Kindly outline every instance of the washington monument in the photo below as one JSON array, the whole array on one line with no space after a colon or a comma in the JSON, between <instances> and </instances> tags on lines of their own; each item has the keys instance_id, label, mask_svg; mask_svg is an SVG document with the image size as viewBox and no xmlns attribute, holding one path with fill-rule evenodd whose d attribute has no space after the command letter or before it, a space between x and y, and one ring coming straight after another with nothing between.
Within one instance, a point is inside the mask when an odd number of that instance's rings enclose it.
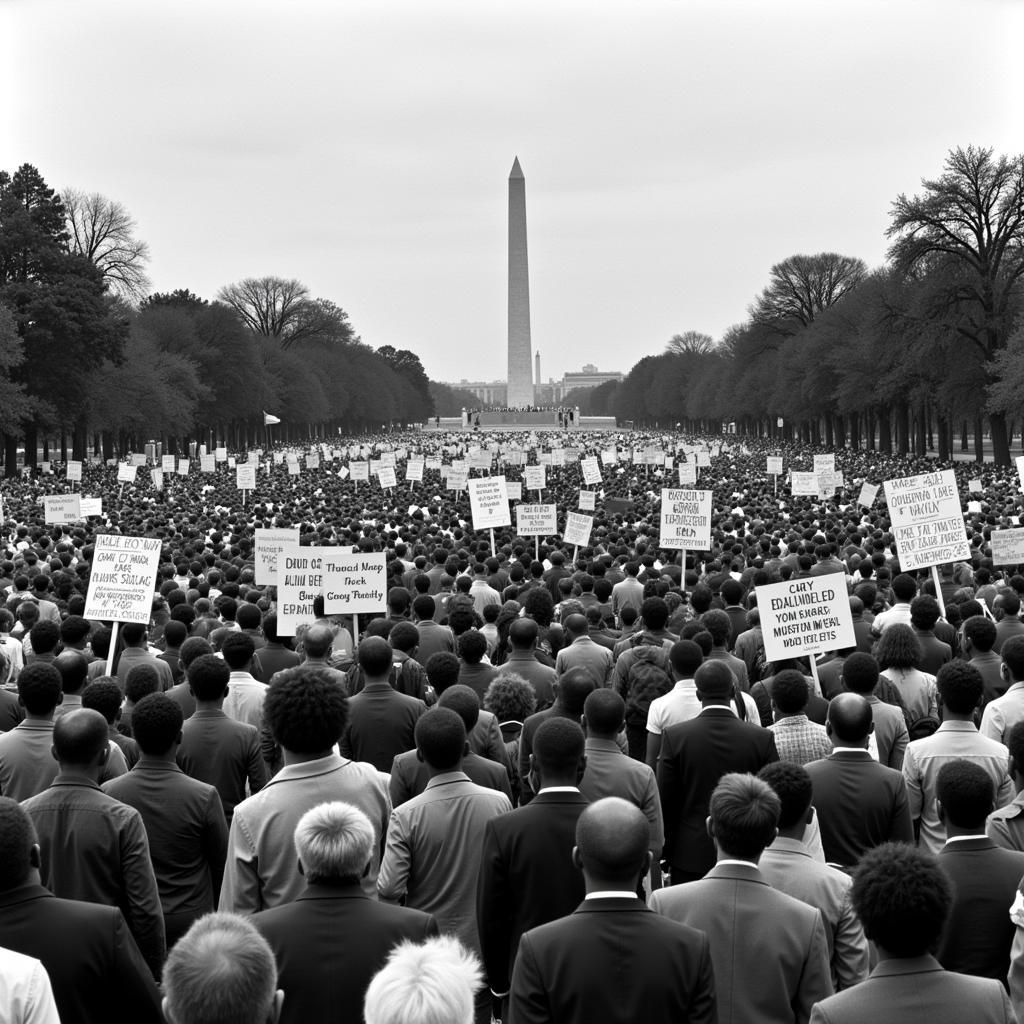
<instances>
[{"instance_id":1,"label":"washington monument","mask_svg":"<svg viewBox=\"0 0 1024 1024\"><path fill-rule=\"evenodd\" d=\"M526 218L525 179L517 157L510 172L508 187L509 201L508 234L508 372L506 404L510 409L534 405L534 391L531 336Z\"/></svg>"}]
</instances>

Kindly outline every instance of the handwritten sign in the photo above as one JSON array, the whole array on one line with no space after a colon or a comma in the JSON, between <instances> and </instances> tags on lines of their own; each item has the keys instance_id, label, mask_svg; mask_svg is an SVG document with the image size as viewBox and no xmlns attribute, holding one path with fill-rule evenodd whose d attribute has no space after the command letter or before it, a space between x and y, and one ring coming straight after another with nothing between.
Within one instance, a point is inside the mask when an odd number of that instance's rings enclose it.
<instances>
[{"instance_id":1,"label":"handwritten sign","mask_svg":"<svg viewBox=\"0 0 1024 1024\"><path fill-rule=\"evenodd\" d=\"M518 536L535 536L552 535L557 532L557 506L553 504L537 504L531 505L521 504L516 506L516 531Z\"/></svg>"},{"instance_id":2,"label":"handwritten sign","mask_svg":"<svg viewBox=\"0 0 1024 1024\"><path fill-rule=\"evenodd\" d=\"M59 525L72 523L81 518L80 496L77 492L70 494L65 494L44 496L43 500L44 506L44 523Z\"/></svg>"},{"instance_id":3,"label":"handwritten sign","mask_svg":"<svg viewBox=\"0 0 1024 1024\"><path fill-rule=\"evenodd\" d=\"M573 512L568 512L563 537L564 543L582 547L589 544L594 520L593 516L588 516Z\"/></svg>"},{"instance_id":4,"label":"handwritten sign","mask_svg":"<svg viewBox=\"0 0 1024 1024\"><path fill-rule=\"evenodd\" d=\"M80 482L82 478L82 461L68 460L66 467L66 480L73 482Z\"/></svg>"},{"instance_id":5,"label":"handwritten sign","mask_svg":"<svg viewBox=\"0 0 1024 1024\"><path fill-rule=\"evenodd\" d=\"M992 531L990 536L992 559L993 565L1016 565L1024 563L1024 529L1003 529Z\"/></svg>"},{"instance_id":6,"label":"handwritten sign","mask_svg":"<svg viewBox=\"0 0 1024 1024\"><path fill-rule=\"evenodd\" d=\"M466 490L468 482L468 469L465 467L457 468L454 464L448 468L446 480L446 488L450 491L461 491Z\"/></svg>"},{"instance_id":7,"label":"handwritten sign","mask_svg":"<svg viewBox=\"0 0 1024 1024\"><path fill-rule=\"evenodd\" d=\"M781 475L783 471L783 456L767 456L766 461L766 473L773 475Z\"/></svg>"},{"instance_id":8,"label":"handwritten sign","mask_svg":"<svg viewBox=\"0 0 1024 1024\"><path fill-rule=\"evenodd\" d=\"M175 455L163 455L161 461L161 467L164 473L171 474L175 472Z\"/></svg>"},{"instance_id":9,"label":"handwritten sign","mask_svg":"<svg viewBox=\"0 0 1024 1024\"><path fill-rule=\"evenodd\" d=\"M584 490L580 489L579 495L578 508L582 511L594 511L596 507L596 492L591 490Z\"/></svg>"},{"instance_id":10,"label":"handwritten sign","mask_svg":"<svg viewBox=\"0 0 1024 1024\"><path fill-rule=\"evenodd\" d=\"M152 604L156 578L161 556L162 545L160 539L99 534L95 539L84 617L88 619L138 623L149 626L152 615Z\"/></svg>"},{"instance_id":11,"label":"handwritten sign","mask_svg":"<svg viewBox=\"0 0 1024 1024\"><path fill-rule=\"evenodd\" d=\"M397 482L396 471L393 466L381 466L378 474L378 478L380 485L383 489L392 489L396 487Z\"/></svg>"},{"instance_id":12,"label":"handwritten sign","mask_svg":"<svg viewBox=\"0 0 1024 1024\"><path fill-rule=\"evenodd\" d=\"M178 476L188 476L190 469L190 459L184 458L178 459L177 472Z\"/></svg>"},{"instance_id":13,"label":"handwritten sign","mask_svg":"<svg viewBox=\"0 0 1024 1024\"><path fill-rule=\"evenodd\" d=\"M200 455L200 467L201 473L211 473L215 472L216 466L216 460L214 455Z\"/></svg>"},{"instance_id":14,"label":"handwritten sign","mask_svg":"<svg viewBox=\"0 0 1024 1024\"><path fill-rule=\"evenodd\" d=\"M506 481L506 488L509 500L512 501L520 501L522 498L522 481Z\"/></svg>"},{"instance_id":15,"label":"handwritten sign","mask_svg":"<svg viewBox=\"0 0 1024 1024\"><path fill-rule=\"evenodd\" d=\"M277 633L283 636L294 636L299 625L314 622L313 601L323 590L322 557L324 553L333 549L318 547L301 547L297 542L281 545L277 558L277 587L278 609Z\"/></svg>"},{"instance_id":16,"label":"handwritten sign","mask_svg":"<svg viewBox=\"0 0 1024 1024\"><path fill-rule=\"evenodd\" d=\"M214 453L216 462L226 462L228 458L227 449L225 446L220 446L215 448L215 453Z\"/></svg>"},{"instance_id":17,"label":"handwritten sign","mask_svg":"<svg viewBox=\"0 0 1024 1024\"><path fill-rule=\"evenodd\" d=\"M835 472L835 454L818 454L813 457L813 472L817 477L825 473L831 473Z\"/></svg>"},{"instance_id":18,"label":"handwritten sign","mask_svg":"<svg viewBox=\"0 0 1024 1024\"><path fill-rule=\"evenodd\" d=\"M154 489L158 491L162 491L164 487L164 474L162 469L153 468L151 471L151 479Z\"/></svg>"},{"instance_id":19,"label":"handwritten sign","mask_svg":"<svg viewBox=\"0 0 1024 1024\"><path fill-rule=\"evenodd\" d=\"M602 450L601 455L601 461L603 466L614 466L617 462L617 450L614 448L610 449Z\"/></svg>"},{"instance_id":20,"label":"handwritten sign","mask_svg":"<svg viewBox=\"0 0 1024 1024\"><path fill-rule=\"evenodd\" d=\"M98 517L103 515L102 504L102 499L85 496L80 499L80 513L82 518Z\"/></svg>"},{"instance_id":21,"label":"handwritten sign","mask_svg":"<svg viewBox=\"0 0 1024 1024\"><path fill-rule=\"evenodd\" d=\"M469 492L473 530L480 530L503 526L511 526L511 522L505 476L494 476L469 481Z\"/></svg>"},{"instance_id":22,"label":"handwritten sign","mask_svg":"<svg viewBox=\"0 0 1024 1024\"><path fill-rule=\"evenodd\" d=\"M238 465L236 468L236 485L238 489L246 491L255 489L256 485L256 474L257 466L250 464Z\"/></svg>"},{"instance_id":23,"label":"handwritten sign","mask_svg":"<svg viewBox=\"0 0 1024 1024\"><path fill-rule=\"evenodd\" d=\"M868 508L872 507L877 497L879 486L865 482L862 486L858 499L858 504Z\"/></svg>"},{"instance_id":24,"label":"handwritten sign","mask_svg":"<svg viewBox=\"0 0 1024 1024\"><path fill-rule=\"evenodd\" d=\"M322 553L324 609L325 614L362 614L385 610L387 587L386 557L384 553L343 553L339 548L323 548ZM383 468L394 473L394 466Z\"/></svg>"},{"instance_id":25,"label":"handwritten sign","mask_svg":"<svg viewBox=\"0 0 1024 1024\"><path fill-rule=\"evenodd\" d=\"M129 463L122 463L118 465L117 481L121 483L135 483L137 472L137 466Z\"/></svg>"},{"instance_id":26,"label":"handwritten sign","mask_svg":"<svg viewBox=\"0 0 1024 1024\"><path fill-rule=\"evenodd\" d=\"M353 482L364 481L369 481L369 463L364 460L359 460L355 461L350 461L348 467Z\"/></svg>"},{"instance_id":27,"label":"handwritten sign","mask_svg":"<svg viewBox=\"0 0 1024 1024\"><path fill-rule=\"evenodd\" d=\"M710 548L710 532L712 508L712 494L711 490L671 489L666 488L661 493L660 537L659 546L666 549L703 550Z\"/></svg>"},{"instance_id":28,"label":"handwritten sign","mask_svg":"<svg viewBox=\"0 0 1024 1024\"><path fill-rule=\"evenodd\" d=\"M766 658L773 662L801 655L854 647L856 642L848 595L841 576L832 574L755 587Z\"/></svg>"},{"instance_id":29,"label":"handwritten sign","mask_svg":"<svg viewBox=\"0 0 1024 1024\"><path fill-rule=\"evenodd\" d=\"M805 472L791 471L791 492L794 496L805 495L809 495L818 496L820 488L817 475L813 472Z\"/></svg>"},{"instance_id":30,"label":"handwritten sign","mask_svg":"<svg viewBox=\"0 0 1024 1024\"><path fill-rule=\"evenodd\" d=\"M587 457L580 460L584 484L589 486L600 483L602 478L600 468L596 457Z\"/></svg>"},{"instance_id":31,"label":"handwritten sign","mask_svg":"<svg viewBox=\"0 0 1024 1024\"><path fill-rule=\"evenodd\" d=\"M546 488L546 467L542 464L538 465L529 465L524 468L524 482L526 490L542 490Z\"/></svg>"},{"instance_id":32,"label":"handwritten sign","mask_svg":"<svg viewBox=\"0 0 1024 1024\"><path fill-rule=\"evenodd\" d=\"M288 545L299 546L299 528L264 528L256 527L255 532L255 583L259 586L276 585L279 553Z\"/></svg>"},{"instance_id":33,"label":"handwritten sign","mask_svg":"<svg viewBox=\"0 0 1024 1024\"><path fill-rule=\"evenodd\" d=\"M678 481L681 486L690 485L697 483L698 469L696 462L691 461L689 462L681 462L677 465Z\"/></svg>"},{"instance_id":34,"label":"handwritten sign","mask_svg":"<svg viewBox=\"0 0 1024 1024\"><path fill-rule=\"evenodd\" d=\"M410 482L414 481L418 482L422 481L426 462L422 459L409 459L406 464L405 473L405 479Z\"/></svg>"},{"instance_id":35,"label":"handwritten sign","mask_svg":"<svg viewBox=\"0 0 1024 1024\"><path fill-rule=\"evenodd\" d=\"M900 564L903 572L945 563L971 559L971 550L966 534L954 470L947 470L885 481L885 492Z\"/></svg>"}]
</instances>

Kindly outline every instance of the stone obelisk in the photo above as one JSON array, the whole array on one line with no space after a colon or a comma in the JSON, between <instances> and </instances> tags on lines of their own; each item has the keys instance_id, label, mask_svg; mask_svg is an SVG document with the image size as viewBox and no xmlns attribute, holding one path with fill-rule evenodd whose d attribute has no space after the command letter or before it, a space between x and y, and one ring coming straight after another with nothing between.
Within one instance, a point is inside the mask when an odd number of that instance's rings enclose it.
<instances>
[{"instance_id":1,"label":"stone obelisk","mask_svg":"<svg viewBox=\"0 0 1024 1024\"><path fill-rule=\"evenodd\" d=\"M508 234L508 363L507 406L512 408L534 405L533 369L532 365L526 217L525 179L517 157L510 172L508 187L509 199Z\"/></svg>"}]
</instances>

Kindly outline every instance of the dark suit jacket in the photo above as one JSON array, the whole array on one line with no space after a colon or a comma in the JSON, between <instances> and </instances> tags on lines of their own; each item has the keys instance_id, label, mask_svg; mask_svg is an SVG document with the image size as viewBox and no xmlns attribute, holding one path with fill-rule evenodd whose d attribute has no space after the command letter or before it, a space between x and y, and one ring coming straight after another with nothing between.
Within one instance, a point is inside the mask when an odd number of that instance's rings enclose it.
<instances>
[{"instance_id":1,"label":"dark suit jacket","mask_svg":"<svg viewBox=\"0 0 1024 1024\"><path fill-rule=\"evenodd\" d=\"M400 754L393 760L389 788L393 807L397 807L423 792L430 779L430 771L427 765L417 757L417 750L410 750ZM462 759L461 769L475 784L504 793L512 803L511 787L507 770L499 763L471 752Z\"/></svg>"},{"instance_id":2,"label":"dark suit jacket","mask_svg":"<svg viewBox=\"0 0 1024 1024\"><path fill-rule=\"evenodd\" d=\"M117 1020L157 1024L163 1021L157 987L120 910L96 904L57 898L40 885L30 884L0 893L0 945L40 960L48 973L62 1024L110 1024Z\"/></svg>"},{"instance_id":3,"label":"dark suit jacket","mask_svg":"<svg viewBox=\"0 0 1024 1024\"><path fill-rule=\"evenodd\" d=\"M530 929L572 913L583 898L585 890L582 874L571 861L577 821L588 802L580 793L554 792L539 794L529 805L487 822L477 892L477 921L485 970L490 987L497 992L507 993L520 937Z\"/></svg>"},{"instance_id":4,"label":"dark suit jacket","mask_svg":"<svg viewBox=\"0 0 1024 1024\"><path fill-rule=\"evenodd\" d=\"M805 766L812 779L814 805L817 811L824 853L828 861L846 867L854 866L865 851L888 841L914 842L906 785L901 772L886 767L873 760L868 752L841 750L824 759Z\"/></svg>"},{"instance_id":5,"label":"dark suit jacket","mask_svg":"<svg viewBox=\"0 0 1024 1024\"><path fill-rule=\"evenodd\" d=\"M597 1024L717 1024L714 981L708 942L703 933L664 918L646 909L639 899L609 898L584 901L573 914L525 933L520 942L511 985L509 1024Z\"/></svg>"},{"instance_id":6,"label":"dark suit jacket","mask_svg":"<svg viewBox=\"0 0 1024 1024\"><path fill-rule=\"evenodd\" d=\"M425 702L394 690L387 682L366 687L348 700L348 723L339 744L339 750L344 757L373 764L380 772L390 772L394 758L399 754L415 747L414 732L416 722L426 710Z\"/></svg>"},{"instance_id":7,"label":"dark suit jacket","mask_svg":"<svg viewBox=\"0 0 1024 1024\"><path fill-rule=\"evenodd\" d=\"M336 885L309 884L294 902L255 914L251 919L273 949L279 970L278 986L287 993L279 1024L361 1024L364 995L372 976L383 966L391 949L405 939L418 943L438 934L437 922L430 914L369 900L358 882Z\"/></svg>"},{"instance_id":8,"label":"dark suit jacket","mask_svg":"<svg viewBox=\"0 0 1024 1024\"><path fill-rule=\"evenodd\" d=\"M943 970L934 958L927 956L911 959L896 959L881 961L864 982L821 1001L813 1009L809 1024L878 1024L882 1022L926 1021L930 1024L1008 1024L1014 1020L1005 988L992 980L975 978Z\"/></svg>"},{"instance_id":9,"label":"dark suit jacket","mask_svg":"<svg viewBox=\"0 0 1024 1024\"><path fill-rule=\"evenodd\" d=\"M729 772L756 773L765 765L778 760L774 734L752 723L739 721L729 708L713 706L704 709L692 720L671 726L664 731L657 773L665 830L665 858L673 868L684 872L702 875L716 863L715 846L705 830L711 794L722 775Z\"/></svg>"},{"instance_id":10,"label":"dark suit jacket","mask_svg":"<svg viewBox=\"0 0 1024 1024\"><path fill-rule=\"evenodd\" d=\"M1016 898L1018 885L1024 875L1024 854L1000 848L985 836L948 842L940 853L940 864L953 882L954 900L936 957L946 970L995 979L1005 983L1010 963L1010 951L1016 928L1007 911Z\"/></svg>"}]
</instances>

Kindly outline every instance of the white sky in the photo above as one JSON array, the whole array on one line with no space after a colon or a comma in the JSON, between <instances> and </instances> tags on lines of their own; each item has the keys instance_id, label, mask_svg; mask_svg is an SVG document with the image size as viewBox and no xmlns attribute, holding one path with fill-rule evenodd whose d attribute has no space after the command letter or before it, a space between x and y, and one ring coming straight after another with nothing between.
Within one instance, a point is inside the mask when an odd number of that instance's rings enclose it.
<instances>
[{"instance_id":1,"label":"white sky","mask_svg":"<svg viewBox=\"0 0 1024 1024\"><path fill-rule=\"evenodd\" d=\"M505 376L507 175L517 153L526 176L533 336L545 380L589 363L625 372L644 354L660 352L672 334L694 329L719 337L765 285L771 264L795 253L834 250L880 264L892 198L937 174L950 147L975 143L1009 154L1024 151L1024 3L1019 0L400 0L118 0L0 0L0 168L35 163L51 186L99 191L126 204L152 250L151 276L157 291L186 287L209 299L224 283L267 274L295 277L344 308L364 342L414 350L434 380L497 379Z\"/></svg>"}]
</instances>

